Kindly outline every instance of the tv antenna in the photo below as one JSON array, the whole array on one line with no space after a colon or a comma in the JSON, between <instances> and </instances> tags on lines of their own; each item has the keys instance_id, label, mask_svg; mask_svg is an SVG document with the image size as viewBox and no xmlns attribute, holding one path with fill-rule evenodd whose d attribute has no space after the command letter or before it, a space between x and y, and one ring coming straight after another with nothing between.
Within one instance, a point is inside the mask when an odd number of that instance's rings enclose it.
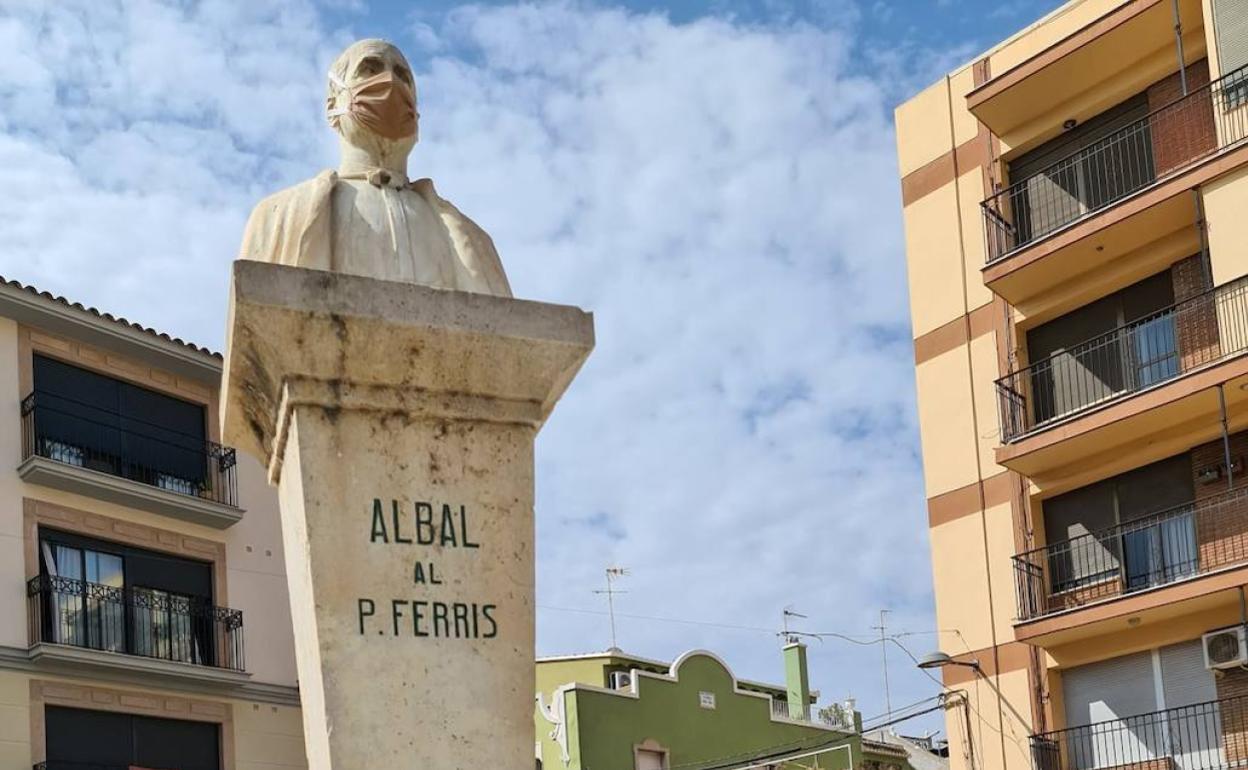
<instances>
[{"instance_id":1,"label":"tv antenna","mask_svg":"<svg viewBox=\"0 0 1248 770\"><path fill-rule=\"evenodd\" d=\"M790 618L795 618L806 619L808 616L795 611L793 605L788 605L782 609L782 624L783 630L779 635L783 639L785 644L794 644L799 642L801 637L810 637L822 640L818 634L813 634L790 629L789 626Z\"/></svg>"},{"instance_id":2,"label":"tv antenna","mask_svg":"<svg viewBox=\"0 0 1248 770\"><path fill-rule=\"evenodd\" d=\"M880 632L879 641L881 648L883 671L884 692L886 704L886 717L891 719L891 701L889 689L886 635L886 620L885 616L890 613L890 610L884 609L879 609L879 625L870 627Z\"/></svg>"},{"instance_id":3,"label":"tv antenna","mask_svg":"<svg viewBox=\"0 0 1248 770\"><path fill-rule=\"evenodd\" d=\"M614 581L629 575L628 569L621 567L609 567L605 569L606 585L606 590L596 590L592 593L607 595L610 620L611 638L611 651L618 651L613 599L616 594L628 593L627 591L615 588Z\"/></svg>"}]
</instances>

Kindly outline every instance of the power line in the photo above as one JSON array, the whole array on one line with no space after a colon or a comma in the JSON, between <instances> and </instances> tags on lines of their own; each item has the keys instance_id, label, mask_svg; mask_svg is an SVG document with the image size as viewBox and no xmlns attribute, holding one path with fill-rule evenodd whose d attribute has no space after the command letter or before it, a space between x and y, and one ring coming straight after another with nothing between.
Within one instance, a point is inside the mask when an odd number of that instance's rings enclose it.
<instances>
[{"instance_id":1,"label":"power line","mask_svg":"<svg viewBox=\"0 0 1248 770\"><path fill-rule=\"evenodd\" d=\"M763 633L773 635L777 633L775 628L758 627L710 621L616 612L616 617L688 625ZM553 606L539 604L537 609L559 612L605 616L609 614L607 611L583 608ZM873 636L859 635L867 640L854 639L852 635L836 632L821 632L812 636L828 636L859 644L878 644L878 639Z\"/></svg>"}]
</instances>

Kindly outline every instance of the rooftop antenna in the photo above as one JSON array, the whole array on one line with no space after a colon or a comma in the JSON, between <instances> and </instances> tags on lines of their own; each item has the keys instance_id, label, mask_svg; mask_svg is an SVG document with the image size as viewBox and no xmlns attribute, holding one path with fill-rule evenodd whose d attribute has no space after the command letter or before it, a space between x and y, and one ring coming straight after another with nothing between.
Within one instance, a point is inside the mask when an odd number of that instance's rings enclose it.
<instances>
[{"instance_id":1,"label":"rooftop antenna","mask_svg":"<svg viewBox=\"0 0 1248 770\"><path fill-rule=\"evenodd\" d=\"M886 622L885 616L891 612L886 609L881 609L879 612L879 625L870 627L880 632L879 641L881 648L883 667L883 672L884 692L886 704L886 718L891 719L891 704L887 666Z\"/></svg>"},{"instance_id":2,"label":"rooftop antenna","mask_svg":"<svg viewBox=\"0 0 1248 770\"><path fill-rule=\"evenodd\" d=\"M595 590L594 594L605 594L608 600L611 634L611 644L610 651L618 651L613 599L615 594L628 592L614 588L614 581L629 575L628 568L618 567L607 567L605 573L607 586L605 590Z\"/></svg>"},{"instance_id":3,"label":"rooftop antenna","mask_svg":"<svg viewBox=\"0 0 1248 770\"><path fill-rule=\"evenodd\" d=\"M805 615L798 613L793 609L793 605L789 605L783 608L782 615L782 620L783 630L781 635L784 640L785 644L794 644L800 641L800 636L814 636L793 630L789 629L789 618L796 618L807 619Z\"/></svg>"}]
</instances>

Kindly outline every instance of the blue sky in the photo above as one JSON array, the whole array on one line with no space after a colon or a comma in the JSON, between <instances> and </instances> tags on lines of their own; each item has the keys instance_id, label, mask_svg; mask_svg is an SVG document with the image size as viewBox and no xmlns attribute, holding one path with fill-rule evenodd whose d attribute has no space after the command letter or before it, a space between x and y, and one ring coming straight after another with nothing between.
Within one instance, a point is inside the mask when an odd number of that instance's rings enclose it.
<instances>
[{"instance_id":1,"label":"blue sky","mask_svg":"<svg viewBox=\"0 0 1248 770\"><path fill-rule=\"evenodd\" d=\"M335 54L353 38L384 35L409 52L421 97L422 139L412 158L412 176L433 176L440 191L492 233L518 296L580 305L596 314L598 348L538 440L539 653L565 654L606 648L609 629L597 588L609 563L630 568L618 606L621 647L659 659L699 646L719 651L745 678L782 678L777 629L787 604L808 616L802 628L851 636L812 644L811 674L826 700L855 696L867 717L884 713L880 648L867 643L881 608L915 653L939 646L962 653L956 630L934 628L891 112L895 104L1000 37L1053 9L1054 2L685 2L480 4L292 0L276 5L247 0L12 0L0 14L0 273L213 347L222 344L227 272L249 210L260 197L336 164L336 144L323 119L324 73ZM893 705L929 697L936 688L894 648L889 651Z\"/></svg>"}]
</instances>

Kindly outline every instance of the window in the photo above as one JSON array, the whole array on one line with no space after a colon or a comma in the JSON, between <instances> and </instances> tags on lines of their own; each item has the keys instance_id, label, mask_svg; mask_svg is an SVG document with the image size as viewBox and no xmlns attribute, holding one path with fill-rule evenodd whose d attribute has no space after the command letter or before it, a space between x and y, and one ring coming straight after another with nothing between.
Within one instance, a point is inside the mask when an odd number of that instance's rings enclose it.
<instances>
[{"instance_id":1,"label":"window","mask_svg":"<svg viewBox=\"0 0 1248 770\"><path fill-rule=\"evenodd\" d=\"M1225 758L1219 757L1220 726L1216 704L1217 694L1213 675L1204 668L1200 639L1072 668L1061 673L1067 730L1062 733L1071 768L1090 770L1147 762L1164 757L1173 757L1176 768L1226 766Z\"/></svg>"},{"instance_id":2,"label":"window","mask_svg":"<svg viewBox=\"0 0 1248 770\"><path fill-rule=\"evenodd\" d=\"M54 460L128 478L185 494L197 494L205 485L208 458L206 452L206 415L204 407L36 354L33 363L38 454Z\"/></svg>"},{"instance_id":3,"label":"window","mask_svg":"<svg viewBox=\"0 0 1248 770\"><path fill-rule=\"evenodd\" d=\"M1177 376L1179 372L1179 356L1174 314L1162 312L1174 305L1173 282L1168 269L1027 332L1027 348L1030 362L1034 420L1037 424L1066 415L1124 392L1134 391Z\"/></svg>"},{"instance_id":4,"label":"window","mask_svg":"<svg viewBox=\"0 0 1248 770\"><path fill-rule=\"evenodd\" d=\"M1190 454L1184 453L1043 501L1043 512L1052 590L1057 593L1104 580L1125 578L1125 590L1137 590L1170 582L1197 572L1198 560L1193 512L1182 508L1195 498Z\"/></svg>"},{"instance_id":5,"label":"window","mask_svg":"<svg viewBox=\"0 0 1248 770\"><path fill-rule=\"evenodd\" d=\"M638 749L636 752L636 770L664 770L665 766L664 760L665 756L664 752L644 749Z\"/></svg>"},{"instance_id":6,"label":"window","mask_svg":"<svg viewBox=\"0 0 1248 770\"><path fill-rule=\"evenodd\" d=\"M218 629L213 617L212 570L209 564L53 530L40 529L40 568L47 581L42 608L45 640L55 643L205 665L215 665L215 645Z\"/></svg>"},{"instance_id":7,"label":"window","mask_svg":"<svg viewBox=\"0 0 1248 770\"><path fill-rule=\"evenodd\" d=\"M1140 122L1148 113L1147 93L1141 93L1009 162L1009 177L1012 184L1025 183L1012 194L1009 203L1013 211L1018 243L1022 244L1043 236L1142 187L1155 177L1150 126Z\"/></svg>"},{"instance_id":8,"label":"window","mask_svg":"<svg viewBox=\"0 0 1248 770\"><path fill-rule=\"evenodd\" d=\"M1222 74L1226 75L1248 65L1248 0L1213 0L1213 10L1219 65Z\"/></svg>"},{"instance_id":9,"label":"window","mask_svg":"<svg viewBox=\"0 0 1248 770\"><path fill-rule=\"evenodd\" d=\"M220 744L219 725L210 723L157 718L119 713L49 706L45 712L47 770L89 767L118 767L175 768L179 770L220 770Z\"/></svg>"}]
</instances>

